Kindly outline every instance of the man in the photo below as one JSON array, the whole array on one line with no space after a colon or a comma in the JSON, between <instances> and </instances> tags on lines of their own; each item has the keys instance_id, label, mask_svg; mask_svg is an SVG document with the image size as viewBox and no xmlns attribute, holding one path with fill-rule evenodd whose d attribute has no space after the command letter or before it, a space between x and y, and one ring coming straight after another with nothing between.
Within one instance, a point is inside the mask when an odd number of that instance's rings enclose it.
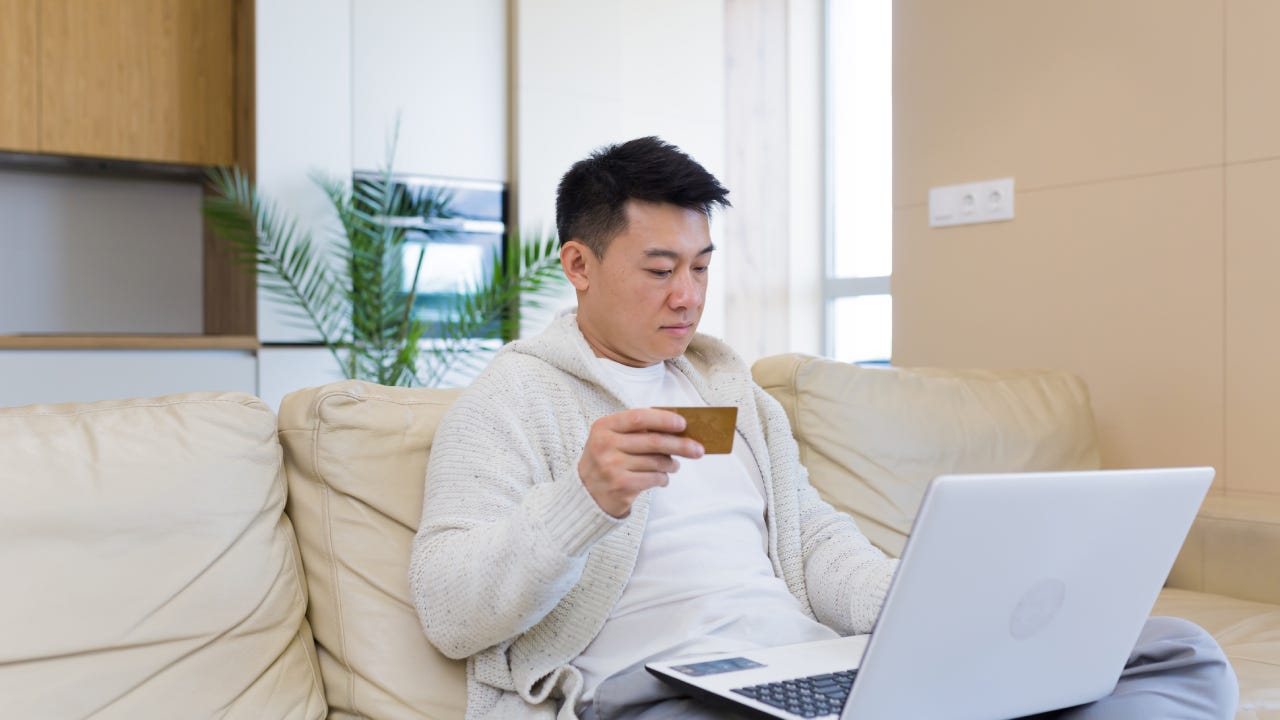
<instances>
[{"instance_id":1,"label":"man","mask_svg":"<svg viewBox=\"0 0 1280 720\"><path fill-rule=\"evenodd\" d=\"M871 545L849 518L822 502L810 486L782 407L752 382L748 369L725 344L697 333L712 255L708 221L713 208L727 206L727 192L709 172L675 148L651 136L602 149L570 168L558 187L557 218L563 270L577 293L577 313L560 317L541 335L507 345L449 410L434 440L409 579L428 638L447 656L468 659L468 718L679 718L724 716L679 695L643 672L643 662L687 654L736 650L870 632L897 564ZM1112 698L1075 711L1080 718L1229 717L1234 710L1234 676L1213 640L1193 624L1171 621L1150 626L1126 673L1133 675ZM733 454L707 457L696 442L678 436L684 419L655 406L732 405L740 409Z\"/></svg>"}]
</instances>

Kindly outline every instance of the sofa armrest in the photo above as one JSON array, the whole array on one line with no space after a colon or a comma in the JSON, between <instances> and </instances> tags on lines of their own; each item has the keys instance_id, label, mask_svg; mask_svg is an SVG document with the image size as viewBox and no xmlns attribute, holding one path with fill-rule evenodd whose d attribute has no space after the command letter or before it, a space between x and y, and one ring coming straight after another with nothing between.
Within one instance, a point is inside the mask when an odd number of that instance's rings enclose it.
<instances>
[{"instance_id":1,"label":"sofa armrest","mask_svg":"<svg viewBox=\"0 0 1280 720\"><path fill-rule=\"evenodd\" d=\"M1224 595L1242 599L1280 604L1280 524L1280 496L1235 493L1207 496L1167 581L1167 586Z\"/></svg>"}]
</instances>

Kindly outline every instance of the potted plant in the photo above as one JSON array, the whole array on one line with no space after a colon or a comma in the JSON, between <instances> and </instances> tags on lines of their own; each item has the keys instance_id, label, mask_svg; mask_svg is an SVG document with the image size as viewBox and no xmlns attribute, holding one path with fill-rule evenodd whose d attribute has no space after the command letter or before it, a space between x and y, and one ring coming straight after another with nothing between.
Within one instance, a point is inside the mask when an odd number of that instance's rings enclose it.
<instances>
[{"instance_id":1,"label":"potted plant","mask_svg":"<svg viewBox=\"0 0 1280 720\"><path fill-rule=\"evenodd\" d=\"M495 254L488 275L466 279L440 315L426 322L415 309L427 254L425 242L416 256L405 248L410 224L426 235L427 243L447 232L416 221L451 218L448 192L411 193L393 179L394 139L386 165L376 178L352 182L312 175L331 203L338 222L324 250L294 218L262 195L238 168L214 168L207 173L211 192L206 198L203 211L215 234L227 242L237 259L257 274L260 287L286 304L295 320L316 330L346 377L391 385L439 385L450 372L476 369L496 337L507 341L517 336L520 307L539 307L562 283L556 237L511 238L506 249Z\"/></svg>"}]
</instances>

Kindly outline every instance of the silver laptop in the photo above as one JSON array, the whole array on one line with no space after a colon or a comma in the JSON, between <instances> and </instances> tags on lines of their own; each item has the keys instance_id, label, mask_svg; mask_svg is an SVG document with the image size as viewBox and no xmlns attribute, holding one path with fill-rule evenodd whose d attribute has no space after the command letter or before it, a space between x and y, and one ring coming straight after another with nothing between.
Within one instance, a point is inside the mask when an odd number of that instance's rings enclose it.
<instances>
[{"instance_id":1,"label":"silver laptop","mask_svg":"<svg viewBox=\"0 0 1280 720\"><path fill-rule=\"evenodd\" d=\"M688 657L645 665L651 674L708 702L732 705L735 712L758 717L787 718L834 717L859 720L992 720L1014 718L1092 701L1111 693L1212 481L1213 468L1169 469L939 476L928 488L873 634L745 652Z\"/></svg>"}]
</instances>

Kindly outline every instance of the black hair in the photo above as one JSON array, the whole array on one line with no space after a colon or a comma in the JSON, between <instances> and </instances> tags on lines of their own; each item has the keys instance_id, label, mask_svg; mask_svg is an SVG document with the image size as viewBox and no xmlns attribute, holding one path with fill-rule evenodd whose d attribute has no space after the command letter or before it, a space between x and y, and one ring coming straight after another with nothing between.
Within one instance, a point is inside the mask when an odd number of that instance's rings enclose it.
<instances>
[{"instance_id":1,"label":"black hair","mask_svg":"<svg viewBox=\"0 0 1280 720\"><path fill-rule=\"evenodd\" d=\"M558 186L556 204L556 224L561 244L575 239L588 246L598 258L602 257L609 242L626 228L625 201L636 200L673 204L686 209L696 210L709 217L714 207L729 207L728 190L702 166L676 147L653 135L599 148L588 157L575 163L562 178Z\"/></svg>"}]
</instances>

